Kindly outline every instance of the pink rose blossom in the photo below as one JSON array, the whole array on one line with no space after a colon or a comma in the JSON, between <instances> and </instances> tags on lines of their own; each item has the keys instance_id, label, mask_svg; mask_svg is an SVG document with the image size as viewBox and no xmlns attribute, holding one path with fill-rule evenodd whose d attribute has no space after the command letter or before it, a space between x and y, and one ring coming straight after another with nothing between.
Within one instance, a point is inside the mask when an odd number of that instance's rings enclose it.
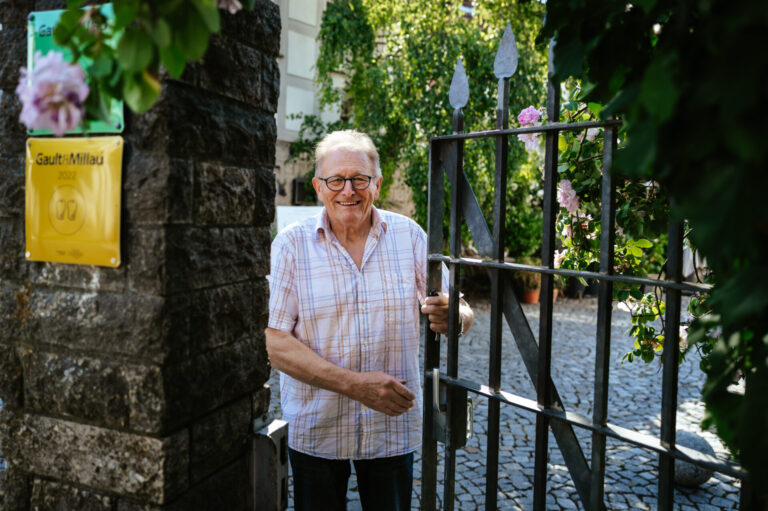
<instances>
[{"instance_id":1,"label":"pink rose blossom","mask_svg":"<svg viewBox=\"0 0 768 511\"><path fill-rule=\"evenodd\" d=\"M586 140L591 142L595 140L600 134L601 129L597 128L588 128L586 132Z\"/></svg>"},{"instance_id":2,"label":"pink rose blossom","mask_svg":"<svg viewBox=\"0 0 768 511\"><path fill-rule=\"evenodd\" d=\"M520 112L517 118L519 122L522 126L529 126L539 122L541 115L539 111L535 108L533 106L529 106Z\"/></svg>"},{"instance_id":3,"label":"pink rose blossom","mask_svg":"<svg viewBox=\"0 0 768 511\"><path fill-rule=\"evenodd\" d=\"M67 63L60 52L51 51L44 56L38 51L35 56L35 65L31 72L22 66L20 80L16 92L22 103L22 110L19 121L29 129L50 129L57 137L75 128L80 124L84 115L84 102L90 92L85 80L85 74L80 65Z\"/></svg>"},{"instance_id":4,"label":"pink rose blossom","mask_svg":"<svg viewBox=\"0 0 768 511\"><path fill-rule=\"evenodd\" d=\"M221 9L228 10L230 14L235 14L242 9L242 4L237 0L218 0L218 7Z\"/></svg>"},{"instance_id":5,"label":"pink rose blossom","mask_svg":"<svg viewBox=\"0 0 768 511\"><path fill-rule=\"evenodd\" d=\"M570 238L572 235L572 231L571 226L572 225L568 224L564 226L562 231L561 234L563 238Z\"/></svg>"},{"instance_id":6,"label":"pink rose blossom","mask_svg":"<svg viewBox=\"0 0 768 511\"><path fill-rule=\"evenodd\" d=\"M517 135L518 139L524 143L527 150L537 150L539 146L539 133L526 133L524 134Z\"/></svg>"},{"instance_id":7,"label":"pink rose blossom","mask_svg":"<svg viewBox=\"0 0 768 511\"><path fill-rule=\"evenodd\" d=\"M557 194L557 198L560 205L568 210L570 214L575 214L579 206L579 197L573 189L570 180L561 180L558 185Z\"/></svg>"}]
</instances>

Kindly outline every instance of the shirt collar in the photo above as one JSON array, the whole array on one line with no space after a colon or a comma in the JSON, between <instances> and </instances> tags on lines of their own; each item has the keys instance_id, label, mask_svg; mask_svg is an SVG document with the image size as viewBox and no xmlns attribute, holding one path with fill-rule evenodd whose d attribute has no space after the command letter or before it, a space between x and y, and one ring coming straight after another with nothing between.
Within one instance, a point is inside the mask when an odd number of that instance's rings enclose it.
<instances>
[{"instance_id":1,"label":"shirt collar","mask_svg":"<svg viewBox=\"0 0 768 511\"><path fill-rule=\"evenodd\" d=\"M371 206L372 222L372 226L369 234L377 239L379 239L382 234L387 232L388 226L387 222L382 217L375 206ZM328 232L330 232L330 226L326 208L324 208L318 217L315 226L316 239L318 240Z\"/></svg>"}]
</instances>

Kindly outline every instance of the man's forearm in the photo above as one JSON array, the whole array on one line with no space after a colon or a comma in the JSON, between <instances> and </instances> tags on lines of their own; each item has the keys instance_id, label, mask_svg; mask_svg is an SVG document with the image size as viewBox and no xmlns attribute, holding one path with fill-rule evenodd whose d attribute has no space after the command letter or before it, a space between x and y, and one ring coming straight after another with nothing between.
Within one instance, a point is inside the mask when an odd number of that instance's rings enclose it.
<instances>
[{"instance_id":1,"label":"man's forearm","mask_svg":"<svg viewBox=\"0 0 768 511\"><path fill-rule=\"evenodd\" d=\"M342 394L348 395L356 377L357 373L334 364L323 358L292 335L286 332L268 327L265 331L268 355L272 366L298 380L308 384L314 386Z\"/></svg>"},{"instance_id":2,"label":"man's forearm","mask_svg":"<svg viewBox=\"0 0 768 511\"><path fill-rule=\"evenodd\" d=\"M276 329L269 328L265 330L268 354L273 367L304 383L341 394L360 402L373 409L391 416L397 416L410 410L414 404L415 394L401 381L383 372L355 372L329 362L316 353L291 334Z\"/></svg>"}]
</instances>

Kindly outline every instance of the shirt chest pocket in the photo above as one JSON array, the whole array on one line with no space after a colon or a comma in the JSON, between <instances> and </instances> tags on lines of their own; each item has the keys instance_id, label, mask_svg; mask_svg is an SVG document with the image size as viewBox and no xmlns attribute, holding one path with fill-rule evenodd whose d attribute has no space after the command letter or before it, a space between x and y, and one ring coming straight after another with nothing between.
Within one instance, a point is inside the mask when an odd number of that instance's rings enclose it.
<instances>
[{"instance_id":1,"label":"shirt chest pocket","mask_svg":"<svg viewBox=\"0 0 768 511\"><path fill-rule=\"evenodd\" d=\"M416 305L416 288L415 275L410 275L397 271L391 271L382 273L378 278L369 280L369 301L379 320L391 327L413 318L413 310Z\"/></svg>"}]
</instances>

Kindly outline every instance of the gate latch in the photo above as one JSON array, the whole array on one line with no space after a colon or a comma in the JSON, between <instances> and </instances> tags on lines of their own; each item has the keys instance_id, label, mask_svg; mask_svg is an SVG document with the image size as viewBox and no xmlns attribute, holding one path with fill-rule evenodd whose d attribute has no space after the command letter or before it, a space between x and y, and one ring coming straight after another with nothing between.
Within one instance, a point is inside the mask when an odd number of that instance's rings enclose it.
<instances>
[{"instance_id":1,"label":"gate latch","mask_svg":"<svg viewBox=\"0 0 768 511\"><path fill-rule=\"evenodd\" d=\"M456 432L453 436L452 448L460 448L466 445L467 441L473 436L473 422L474 408L472 400L467 395L466 389L448 385L440 380L439 369L434 367L432 376L433 392L433 434L436 440L443 443L449 443L448 434L450 430ZM448 417L448 403L449 395L451 402L451 418Z\"/></svg>"}]
</instances>

